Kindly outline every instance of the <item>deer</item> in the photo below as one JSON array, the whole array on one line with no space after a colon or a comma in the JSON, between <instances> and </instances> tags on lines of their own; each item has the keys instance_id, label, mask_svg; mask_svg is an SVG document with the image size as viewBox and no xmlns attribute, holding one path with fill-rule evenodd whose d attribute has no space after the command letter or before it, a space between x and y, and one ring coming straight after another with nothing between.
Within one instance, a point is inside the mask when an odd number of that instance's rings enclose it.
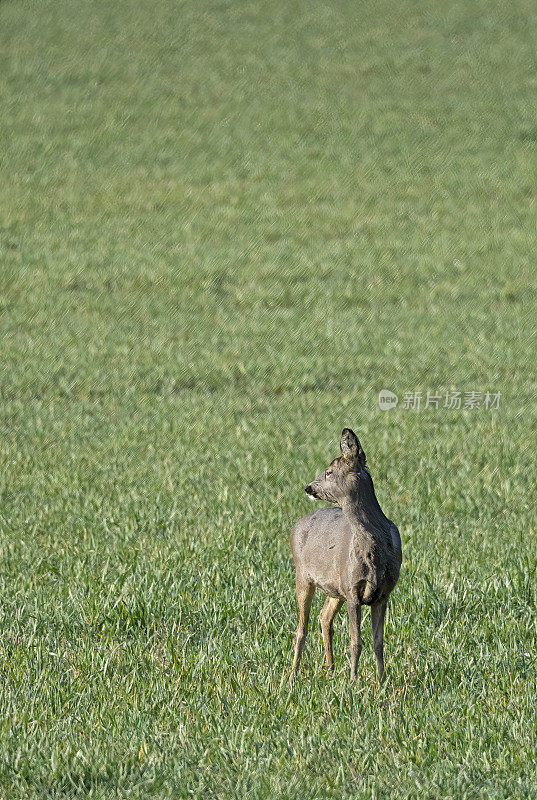
<instances>
[{"instance_id":1,"label":"deer","mask_svg":"<svg viewBox=\"0 0 537 800\"><path fill-rule=\"evenodd\" d=\"M316 587L325 593L326 599L319 616L325 653L325 667L329 673L334 673L333 642L333 619L346 601L350 632L350 681L355 683L361 650L361 606L370 606L374 649L380 683L386 678L383 652L384 626L388 598L398 581L402 559L401 539L396 525L385 516L376 497L372 479L366 464L366 457L357 435L349 428L343 428L340 441L341 455L334 459L320 476L306 486L305 492L312 499L338 505L321 507L304 516L293 526L290 537L292 553L296 569L296 592L299 609L299 620L294 643L294 656L289 682L292 687L296 677L307 635L311 605Z\"/></svg>"}]
</instances>

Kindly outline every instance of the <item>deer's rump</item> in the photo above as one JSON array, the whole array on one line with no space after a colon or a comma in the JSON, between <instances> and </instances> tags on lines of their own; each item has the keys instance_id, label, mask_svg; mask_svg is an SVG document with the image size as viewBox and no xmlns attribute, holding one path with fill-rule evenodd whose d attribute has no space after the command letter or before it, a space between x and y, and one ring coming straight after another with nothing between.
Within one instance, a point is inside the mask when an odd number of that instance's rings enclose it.
<instances>
[{"instance_id":1,"label":"deer's rump","mask_svg":"<svg viewBox=\"0 0 537 800\"><path fill-rule=\"evenodd\" d=\"M297 574L303 582L312 583L323 591L329 597L347 599L347 588L350 581L365 595L364 602L368 602L367 595L376 589L376 580L367 561L354 552L354 541L352 529L340 507L326 507L310 513L299 520L291 531L291 546L297 570ZM352 577L348 572L352 568Z\"/></svg>"},{"instance_id":2,"label":"deer's rump","mask_svg":"<svg viewBox=\"0 0 537 800\"><path fill-rule=\"evenodd\" d=\"M325 507L312 512L299 520L291 531L291 546L298 576L301 582L313 584L318 587L329 597L347 599L351 588L355 591L360 604L371 605L388 596L397 581L400 561L394 551L391 530L380 534L380 539L376 542L372 539L358 536L340 507Z\"/></svg>"}]
</instances>

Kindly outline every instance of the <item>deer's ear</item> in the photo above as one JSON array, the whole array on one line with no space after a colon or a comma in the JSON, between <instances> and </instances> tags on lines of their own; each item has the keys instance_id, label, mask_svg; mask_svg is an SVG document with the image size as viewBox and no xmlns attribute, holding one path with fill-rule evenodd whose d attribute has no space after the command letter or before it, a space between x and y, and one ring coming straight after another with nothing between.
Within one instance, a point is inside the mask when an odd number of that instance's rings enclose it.
<instances>
[{"instance_id":1,"label":"deer's ear","mask_svg":"<svg viewBox=\"0 0 537 800\"><path fill-rule=\"evenodd\" d=\"M365 454L357 437L351 429L344 428L341 435L340 447L343 457L348 461L352 463L357 462L363 467L366 462Z\"/></svg>"}]
</instances>

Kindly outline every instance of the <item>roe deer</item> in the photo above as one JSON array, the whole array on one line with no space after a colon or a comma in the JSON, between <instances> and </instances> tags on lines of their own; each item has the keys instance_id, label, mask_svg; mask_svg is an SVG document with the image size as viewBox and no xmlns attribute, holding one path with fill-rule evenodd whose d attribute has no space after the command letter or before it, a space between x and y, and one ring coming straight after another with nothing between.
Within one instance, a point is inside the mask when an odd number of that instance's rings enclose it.
<instances>
[{"instance_id":1,"label":"roe deer","mask_svg":"<svg viewBox=\"0 0 537 800\"><path fill-rule=\"evenodd\" d=\"M341 456L333 460L321 476L308 485L304 491L311 497L340 505L321 508L301 518L294 526L291 533L291 546L296 569L296 588L300 617L295 639L295 648L290 683L295 679L307 633L311 603L317 586L327 595L320 616L320 620L325 651L325 666L332 672L334 668L332 645L334 615L347 600L351 645L350 680L355 681L361 649L361 605L370 605L374 648L380 680L384 681L383 635L385 615L388 597L398 580L402 557L401 542L398 529L383 513L375 495L372 479L367 468L365 455L357 436L346 427L342 432L340 444Z\"/></svg>"}]
</instances>

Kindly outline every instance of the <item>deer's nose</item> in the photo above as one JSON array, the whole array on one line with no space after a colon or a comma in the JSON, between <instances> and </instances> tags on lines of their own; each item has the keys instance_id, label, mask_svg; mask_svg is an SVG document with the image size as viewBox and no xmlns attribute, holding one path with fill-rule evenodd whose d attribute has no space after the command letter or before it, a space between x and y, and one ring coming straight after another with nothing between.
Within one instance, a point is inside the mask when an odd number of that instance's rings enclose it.
<instances>
[{"instance_id":1,"label":"deer's nose","mask_svg":"<svg viewBox=\"0 0 537 800\"><path fill-rule=\"evenodd\" d=\"M311 485L310 483L305 489L306 494L311 497L314 497L315 495Z\"/></svg>"}]
</instances>

